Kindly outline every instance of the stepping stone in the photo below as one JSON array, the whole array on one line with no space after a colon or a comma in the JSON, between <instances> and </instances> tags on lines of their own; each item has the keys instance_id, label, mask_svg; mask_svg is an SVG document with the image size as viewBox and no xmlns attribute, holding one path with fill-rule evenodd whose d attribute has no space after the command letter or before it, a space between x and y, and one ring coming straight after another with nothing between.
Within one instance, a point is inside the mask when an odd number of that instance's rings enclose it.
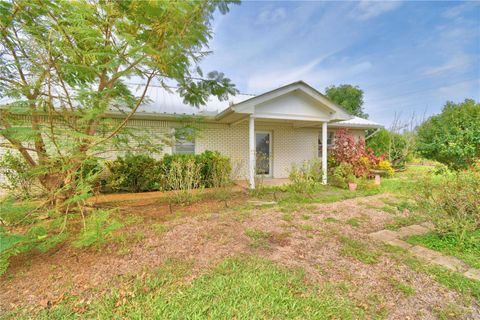
<instances>
[{"instance_id":1,"label":"stepping stone","mask_svg":"<svg viewBox=\"0 0 480 320\"><path fill-rule=\"evenodd\" d=\"M400 228L397 232L398 234L401 238L415 235L419 235L427 233L430 231L427 227L420 225L413 225L409 226Z\"/></svg>"},{"instance_id":2,"label":"stepping stone","mask_svg":"<svg viewBox=\"0 0 480 320\"><path fill-rule=\"evenodd\" d=\"M397 239L398 237L397 233L393 231L389 230L382 230L369 234L370 237L376 240L378 240L384 242L385 242Z\"/></svg>"},{"instance_id":3,"label":"stepping stone","mask_svg":"<svg viewBox=\"0 0 480 320\"><path fill-rule=\"evenodd\" d=\"M472 268L470 269L464 273L464 276L470 279L480 281L480 269L476 269Z\"/></svg>"},{"instance_id":4,"label":"stepping stone","mask_svg":"<svg viewBox=\"0 0 480 320\"><path fill-rule=\"evenodd\" d=\"M427 260L428 261L432 261L437 258L442 257L442 254L439 253L435 251L424 247L419 246L415 246L410 249L410 250L416 257Z\"/></svg>"},{"instance_id":5,"label":"stepping stone","mask_svg":"<svg viewBox=\"0 0 480 320\"><path fill-rule=\"evenodd\" d=\"M430 230L433 230L435 227L433 223L429 222L424 222L419 225L421 225L425 227Z\"/></svg>"},{"instance_id":6,"label":"stepping stone","mask_svg":"<svg viewBox=\"0 0 480 320\"><path fill-rule=\"evenodd\" d=\"M465 271L468 269L466 265L461 261L455 257L447 256L442 255L442 256L433 259L431 262L437 264L446 268L452 271L455 271L460 272Z\"/></svg>"},{"instance_id":7,"label":"stepping stone","mask_svg":"<svg viewBox=\"0 0 480 320\"><path fill-rule=\"evenodd\" d=\"M385 243L390 245L400 247L407 250L411 248L412 246L412 245L402 240L398 239L395 239L391 240L385 241Z\"/></svg>"},{"instance_id":8,"label":"stepping stone","mask_svg":"<svg viewBox=\"0 0 480 320\"><path fill-rule=\"evenodd\" d=\"M247 202L256 206L271 205L275 205L278 203L274 201L260 201L252 200Z\"/></svg>"}]
</instances>

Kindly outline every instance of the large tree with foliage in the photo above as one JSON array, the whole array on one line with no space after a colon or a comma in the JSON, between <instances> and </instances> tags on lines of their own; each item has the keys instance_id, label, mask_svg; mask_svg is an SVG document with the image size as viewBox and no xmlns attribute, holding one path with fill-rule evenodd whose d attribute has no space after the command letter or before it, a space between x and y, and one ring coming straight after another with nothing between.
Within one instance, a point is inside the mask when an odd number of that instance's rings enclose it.
<instances>
[{"instance_id":1,"label":"large tree with foliage","mask_svg":"<svg viewBox=\"0 0 480 320\"><path fill-rule=\"evenodd\" d=\"M0 142L2 147L10 148L15 154L4 159L14 170L21 171L20 184L27 186L26 180L33 178L41 185L45 196L35 201L19 203L12 197L0 202L0 274L6 269L9 257L35 248L44 251L65 240L70 231L75 232L68 222L80 216L83 223L82 231L75 244L86 247L122 225L105 210L96 210L85 205L85 200L93 194L92 183L98 170L95 161L105 153L114 149L128 150L132 147L152 148L146 139L126 128L129 121L145 100L149 86L154 82L168 90L177 90L186 102L194 106L203 105L211 94L223 100L236 92L234 85L221 73L212 71L204 76L197 63L208 53L208 42L212 35L211 24L214 11L227 12L229 1L216 0L206 1L81 0L71 1L30 0L0 0L0 112ZM144 82L138 91L127 84L132 77L135 82Z\"/></svg>"},{"instance_id":2,"label":"large tree with foliage","mask_svg":"<svg viewBox=\"0 0 480 320\"><path fill-rule=\"evenodd\" d=\"M417 146L417 150L419 154L429 159L435 160L445 164L454 169L461 169L466 168L476 160L480 158L480 104L471 99L467 99L463 102L459 103L447 102L440 114L431 117L418 128Z\"/></svg>"},{"instance_id":3,"label":"large tree with foliage","mask_svg":"<svg viewBox=\"0 0 480 320\"><path fill-rule=\"evenodd\" d=\"M222 73L211 72L204 76L197 63L208 53L207 45L212 33L210 24L215 10L227 13L229 1L150 1L134 0L112 1L89 1L12 0L0 2L0 95L5 98L0 108L0 135L7 142L2 145L19 153L27 165L35 171L41 186L55 198L78 194L78 174L87 159L107 151L105 147L133 141L133 135L125 140L125 126L144 101L149 86L154 82L168 89L174 86L187 103L197 106L205 103L208 96L214 95L222 99L236 92L233 84ZM132 90L126 82L131 78L146 84L138 91ZM123 115L114 121L107 117L113 110Z\"/></svg>"},{"instance_id":4,"label":"large tree with foliage","mask_svg":"<svg viewBox=\"0 0 480 320\"><path fill-rule=\"evenodd\" d=\"M363 107L363 91L357 86L353 86L349 84L343 84L338 86L332 85L326 88L325 93L328 98L337 104L343 107L347 111L353 115L364 118L368 118L368 114L364 112Z\"/></svg>"}]
</instances>

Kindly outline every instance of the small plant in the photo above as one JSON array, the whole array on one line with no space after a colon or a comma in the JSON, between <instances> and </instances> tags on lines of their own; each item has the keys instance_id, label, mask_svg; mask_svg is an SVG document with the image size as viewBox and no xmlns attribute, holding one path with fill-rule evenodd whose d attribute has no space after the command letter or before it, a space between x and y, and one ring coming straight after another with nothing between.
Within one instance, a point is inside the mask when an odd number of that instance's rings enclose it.
<instances>
[{"instance_id":1,"label":"small plant","mask_svg":"<svg viewBox=\"0 0 480 320\"><path fill-rule=\"evenodd\" d=\"M346 163L342 163L335 167L331 176L331 182L332 184L342 188L346 188L347 187L349 182L354 179L354 175L353 166L350 164Z\"/></svg>"},{"instance_id":2,"label":"small plant","mask_svg":"<svg viewBox=\"0 0 480 320\"><path fill-rule=\"evenodd\" d=\"M271 234L270 232L263 231L259 229L246 229L245 234L252 240L251 245L254 248L269 248L270 246L269 241L268 243L268 238L270 238Z\"/></svg>"},{"instance_id":3,"label":"small plant","mask_svg":"<svg viewBox=\"0 0 480 320\"><path fill-rule=\"evenodd\" d=\"M111 218L111 211L105 210L96 210L91 212L85 220L85 224L83 229L78 238L72 243L77 247L88 247L94 244L96 245L100 245L105 242L112 232L122 227L122 224L116 220Z\"/></svg>"},{"instance_id":4,"label":"small plant","mask_svg":"<svg viewBox=\"0 0 480 320\"><path fill-rule=\"evenodd\" d=\"M404 283L395 279L391 278L389 281L393 288L400 292L406 296L410 296L414 294L415 294L415 289L407 284Z\"/></svg>"},{"instance_id":5,"label":"small plant","mask_svg":"<svg viewBox=\"0 0 480 320\"><path fill-rule=\"evenodd\" d=\"M394 175L395 171L392 166L389 160L380 160L377 166L376 165L376 169L380 170L385 171L386 176L390 177Z\"/></svg>"},{"instance_id":6,"label":"small plant","mask_svg":"<svg viewBox=\"0 0 480 320\"><path fill-rule=\"evenodd\" d=\"M292 185L290 185L294 192L311 196L315 190L317 186L322 180L322 165L320 160L314 159L315 160L305 161L300 165L292 165L289 176Z\"/></svg>"},{"instance_id":7,"label":"small plant","mask_svg":"<svg viewBox=\"0 0 480 320\"><path fill-rule=\"evenodd\" d=\"M341 252L345 255L353 257L362 262L366 264L374 264L378 262L379 253L375 251L370 250L364 243L357 240L348 238L343 235L340 239L344 246Z\"/></svg>"}]
</instances>

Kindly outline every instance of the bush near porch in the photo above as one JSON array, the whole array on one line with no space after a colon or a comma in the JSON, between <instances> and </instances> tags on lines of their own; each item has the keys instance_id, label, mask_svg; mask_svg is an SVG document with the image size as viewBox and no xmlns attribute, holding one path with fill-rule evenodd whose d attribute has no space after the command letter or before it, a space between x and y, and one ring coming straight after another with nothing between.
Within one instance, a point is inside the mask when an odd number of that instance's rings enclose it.
<instances>
[{"instance_id":1,"label":"bush near porch","mask_svg":"<svg viewBox=\"0 0 480 320\"><path fill-rule=\"evenodd\" d=\"M330 179L331 183L340 187L345 188L349 182L358 182L359 179L363 183L365 179L372 176L371 169L384 171L386 176L393 176L394 170L390 162L386 160L384 155L377 156L371 148L366 148L364 139L357 139L350 133L348 129L341 129L336 131L335 136L334 144L331 155L328 160L328 164Z\"/></svg>"},{"instance_id":2,"label":"bush near porch","mask_svg":"<svg viewBox=\"0 0 480 320\"><path fill-rule=\"evenodd\" d=\"M150 191L188 189L215 187L219 187L225 185L229 182L232 169L229 158L220 154L219 152L207 151L200 154L183 154L165 155L162 159L157 160L147 155L127 155L106 163L109 173L104 184L113 191L139 192Z\"/></svg>"}]
</instances>

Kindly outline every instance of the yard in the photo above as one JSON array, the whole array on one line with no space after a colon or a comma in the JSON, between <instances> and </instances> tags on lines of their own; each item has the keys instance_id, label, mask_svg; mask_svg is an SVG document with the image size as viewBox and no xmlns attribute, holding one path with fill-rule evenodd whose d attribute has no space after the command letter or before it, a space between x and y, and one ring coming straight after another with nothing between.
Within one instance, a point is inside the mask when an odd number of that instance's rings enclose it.
<instances>
[{"instance_id":1,"label":"yard","mask_svg":"<svg viewBox=\"0 0 480 320\"><path fill-rule=\"evenodd\" d=\"M252 193L240 190L229 195L229 199L215 192L198 193L192 204L171 209L164 198L154 198L96 203L97 207L115 209L114 217L124 225L104 241L87 249L77 249L68 241L46 253L30 253L14 257L8 270L0 279L0 307L2 318L28 319L34 315L41 319L113 318L124 319L162 318L255 319L261 318L366 319L380 318L399 319L475 319L480 317L480 282L426 260L406 249L372 238L371 234L386 229L394 232L410 225L421 225L426 219L417 212L413 200L416 181L429 174L431 167L417 166L383 181L381 187L352 192L329 186L319 186L308 198L283 187L264 188ZM478 251L459 252L432 246L445 254L456 255L467 269L478 267ZM405 237L406 242L427 245L433 236L428 234Z\"/></svg>"}]
</instances>

